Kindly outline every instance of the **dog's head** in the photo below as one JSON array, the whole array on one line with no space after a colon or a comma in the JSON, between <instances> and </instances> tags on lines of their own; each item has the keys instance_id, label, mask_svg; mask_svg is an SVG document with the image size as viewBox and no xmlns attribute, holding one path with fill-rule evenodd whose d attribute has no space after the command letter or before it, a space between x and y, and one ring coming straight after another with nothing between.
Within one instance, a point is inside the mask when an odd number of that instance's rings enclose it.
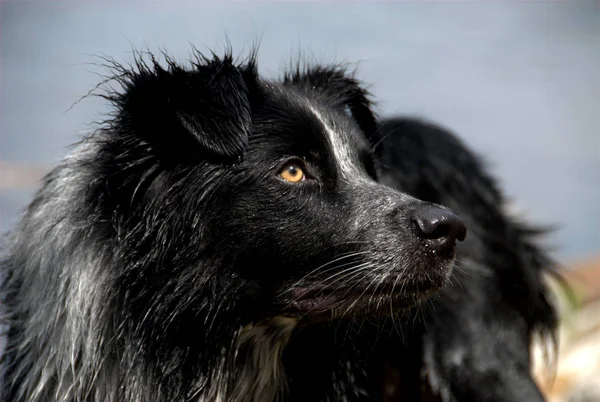
<instances>
[{"instance_id":1,"label":"dog's head","mask_svg":"<svg viewBox=\"0 0 600 402\"><path fill-rule=\"evenodd\" d=\"M456 240L463 240L466 230L460 219L442 206L426 203L378 183L377 126L366 91L340 67L299 69L278 82L260 79L253 59L238 64L229 57L207 59L200 57L189 71L169 62L169 68L139 63L135 71L123 70L118 78L125 90L109 96L119 109L102 149L104 171L117 171L103 190L103 206L124 242L122 257L133 266L144 267L143 271L133 269L120 273L135 301L158 306L167 311L195 310L204 305L228 305L244 320L255 321L278 315L321 317L396 309L411 305L440 288L451 274ZM156 297L166 299L162 304L156 303Z\"/></svg>"}]
</instances>

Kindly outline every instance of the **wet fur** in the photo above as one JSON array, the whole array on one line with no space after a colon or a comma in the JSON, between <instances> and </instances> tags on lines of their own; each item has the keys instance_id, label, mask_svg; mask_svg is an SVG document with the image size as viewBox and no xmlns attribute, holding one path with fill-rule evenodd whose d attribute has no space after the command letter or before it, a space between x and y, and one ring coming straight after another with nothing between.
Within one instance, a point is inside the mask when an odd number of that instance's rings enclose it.
<instances>
[{"instance_id":1,"label":"wet fur","mask_svg":"<svg viewBox=\"0 0 600 402\"><path fill-rule=\"evenodd\" d=\"M432 124L414 119L398 119L377 123L368 95L357 80L338 66L292 70L281 82L265 82L257 76L254 56L245 61L199 55L188 69L167 60L167 67L140 58L132 69L111 63L121 90L103 95L114 104L115 115L47 176L42 187L5 244L2 261L4 318L9 326L3 365L2 401L122 401L183 400L216 401L397 400L490 401L543 400L530 375L529 347L534 334L553 335L557 321L542 276L553 264L535 242L538 232L505 213L503 196L478 159L452 133ZM420 202L416 198L450 207L468 222L469 238L458 248L457 267L448 283L452 265L431 258L413 238L404 219ZM326 284L328 278L305 270L327 265L332 269L355 268L356 276L342 276L342 286L364 286L366 296L331 310L331 319L302 323L302 317L283 313L291 301L284 291L301 282L312 286ZM276 155L303 153L291 139L308 130L317 133L315 149L330 151L314 157L316 170L324 179L319 190L279 187L268 179L274 174ZM329 187L337 194L331 205L316 199Z\"/></svg>"}]
</instances>

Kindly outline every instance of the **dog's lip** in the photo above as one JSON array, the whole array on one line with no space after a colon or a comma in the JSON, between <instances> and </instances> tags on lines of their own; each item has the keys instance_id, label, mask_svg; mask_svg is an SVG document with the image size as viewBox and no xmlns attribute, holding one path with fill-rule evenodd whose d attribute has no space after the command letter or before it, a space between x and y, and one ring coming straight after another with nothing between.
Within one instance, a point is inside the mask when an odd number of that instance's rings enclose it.
<instances>
[{"instance_id":1,"label":"dog's lip","mask_svg":"<svg viewBox=\"0 0 600 402\"><path fill-rule=\"evenodd\" d=\"M285 310L293 314L294 312L309 315L319 315L337 308L350 308L355 305L359 306L374 300L388 300L395 305L402 306L412 305L417 300L424 299L439 289L441 285L429 281L416 283L403 283L401 287L393 283L378 287L376 290L357 287L324 287L302 286L291 289L288 294L289 299Z\"/></svg>"},{"instance_id":2,"label":"dog's lip","mask_svg":"<svg viewBox=\"0 0 600 402\"><path fill-rule=\"evenodd\" d=\"M367 294L371 297L374 296L373 291L368 292L364 289L359 288L355 289L345 288L323 288L302 287L291 290L291 295L292 301L288 304L293 310L304 313L313 314L319 314L332 309L336 307L345 306L349 303L353 303L360 299ZM377 293L379 295L385 295L388 297L401 297L401 294L391 292L388 287L380 289ZM410 296L409 292L404 296Z\"/></svg>"},{"instance_id":3,"label":"dog's lip","mask_svg":"<svg viewBox=\"0 0 600 402\"><path fill-rule=\"evenodd\" d=\"M306 312L321 312L330 308L344 299L346 294L348 293L347 289L335 288L336 289L318 288L301 288L292 289L291 296L293 300L290 305L293 309Z\"/></svg>"}]
</instances>

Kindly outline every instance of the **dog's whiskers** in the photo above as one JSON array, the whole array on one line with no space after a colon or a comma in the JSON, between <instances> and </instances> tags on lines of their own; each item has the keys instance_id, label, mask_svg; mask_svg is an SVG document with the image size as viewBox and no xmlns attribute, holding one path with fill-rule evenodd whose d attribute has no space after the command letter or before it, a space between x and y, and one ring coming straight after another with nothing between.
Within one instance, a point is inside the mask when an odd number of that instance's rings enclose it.
<instances>
[{"instance_id":1,"label":"dog's whiskers","mask_svg":"<svg viewBox=\"0 0 600 402\"><path fill-rule=\"evenodd\" d=\"M363 292L357 297L356 298L345 311L342 315L343 316L347 314L356 304L358 301L362 299L364 295L377 278L375 278L371 280L371 281L365 288Z\"/></svg>"},{"instance_id":2,"label":"dog's whiskers","mask_svg":"<svg viewBox=\"0 0 600 402\"><path fill-rule=\"evenodd\" d=\"M330 265L345 259L350 258L369 253L369 251L363 251L359 252L353 252L345 253L338 257L316 268L305 275L292 285L292 288L297 286L309 277L317 272ZM334 269L340 268L339 266L335 266L327 269L327 270L320 272L321 273L328 272Z\"/></svg>"},{"instance_id":3,"label":"dog's whiskers","mask_svg":"<svg viewBox=\"0 0 600 402\"><path fill-rule=\"evenodd\" d=\"M315 297L321 295L325 289L325 287L331 288L334 284L345 281L350 281L359 275L364 271L370 268L371 264L366 263L362 263L348 268L310 286L317 288L321 288L315 295ZM295 302L301 299L304 295L301 295L296 298L287 304L286 308L288 308ZM339 305L343 303L343 296L341 301L336 303L331 306L332 308ZM332 282L326 282L334 278L337 278ZM344 296L350 291L351 290L347 290Z\"/></svg>"},{"instance_id":4,"label":"dog's whiskers","mask_svg":"<svg viewBox=\"0 0 600 402\"><path fill-rule=\"evenodd\" d=\"M393 299L394 291L398 282L400 278L399 274L394 281L393 286L392 284L391 296L389 300L390 309L390 313L392 321L392 325L397 334L403 339L404 339L401 327L401 325L397 324L395 320L395 315L393 307ZM400 332L399 333L398 328L400 328Z\"/></svg>"}]
</instances>

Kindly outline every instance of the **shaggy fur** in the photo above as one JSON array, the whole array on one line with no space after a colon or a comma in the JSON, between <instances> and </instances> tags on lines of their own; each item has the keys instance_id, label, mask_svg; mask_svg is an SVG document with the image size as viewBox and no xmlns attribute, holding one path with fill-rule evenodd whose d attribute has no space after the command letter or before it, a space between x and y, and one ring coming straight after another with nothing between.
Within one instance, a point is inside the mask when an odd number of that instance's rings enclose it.
<instances>
[{"instance_id":1,"label":"shaggy fur","mask_svg":"<svg viewBox=\"0 0 600 402\"><path fill-rule=\"evenodd\" d=\"M331 401L418 400L469 401L534 401L543 399L531 378L529 346L535 333L552 334L557 323L542 276L551 261L532 241L537 232L505 214L503 197L476 157L451 134L439 127L410 118L377 123L368 95L359 82L340 67L298 68L277 82L260 79L253 56L245 61L198 55L189 67L139 58L131 69L112 63L120 89L103 95L114 104L114 115L45 178L43 186L7 240L2 261L2 296L8 328L2 378L1 401ZM289 168L303 170L305 179L295 184L281 178ZM458 248L455 267L455 242L465 238L463 222L441 204L453 209L466 221L470 234Z\"/></svg>"}]
</instances>

